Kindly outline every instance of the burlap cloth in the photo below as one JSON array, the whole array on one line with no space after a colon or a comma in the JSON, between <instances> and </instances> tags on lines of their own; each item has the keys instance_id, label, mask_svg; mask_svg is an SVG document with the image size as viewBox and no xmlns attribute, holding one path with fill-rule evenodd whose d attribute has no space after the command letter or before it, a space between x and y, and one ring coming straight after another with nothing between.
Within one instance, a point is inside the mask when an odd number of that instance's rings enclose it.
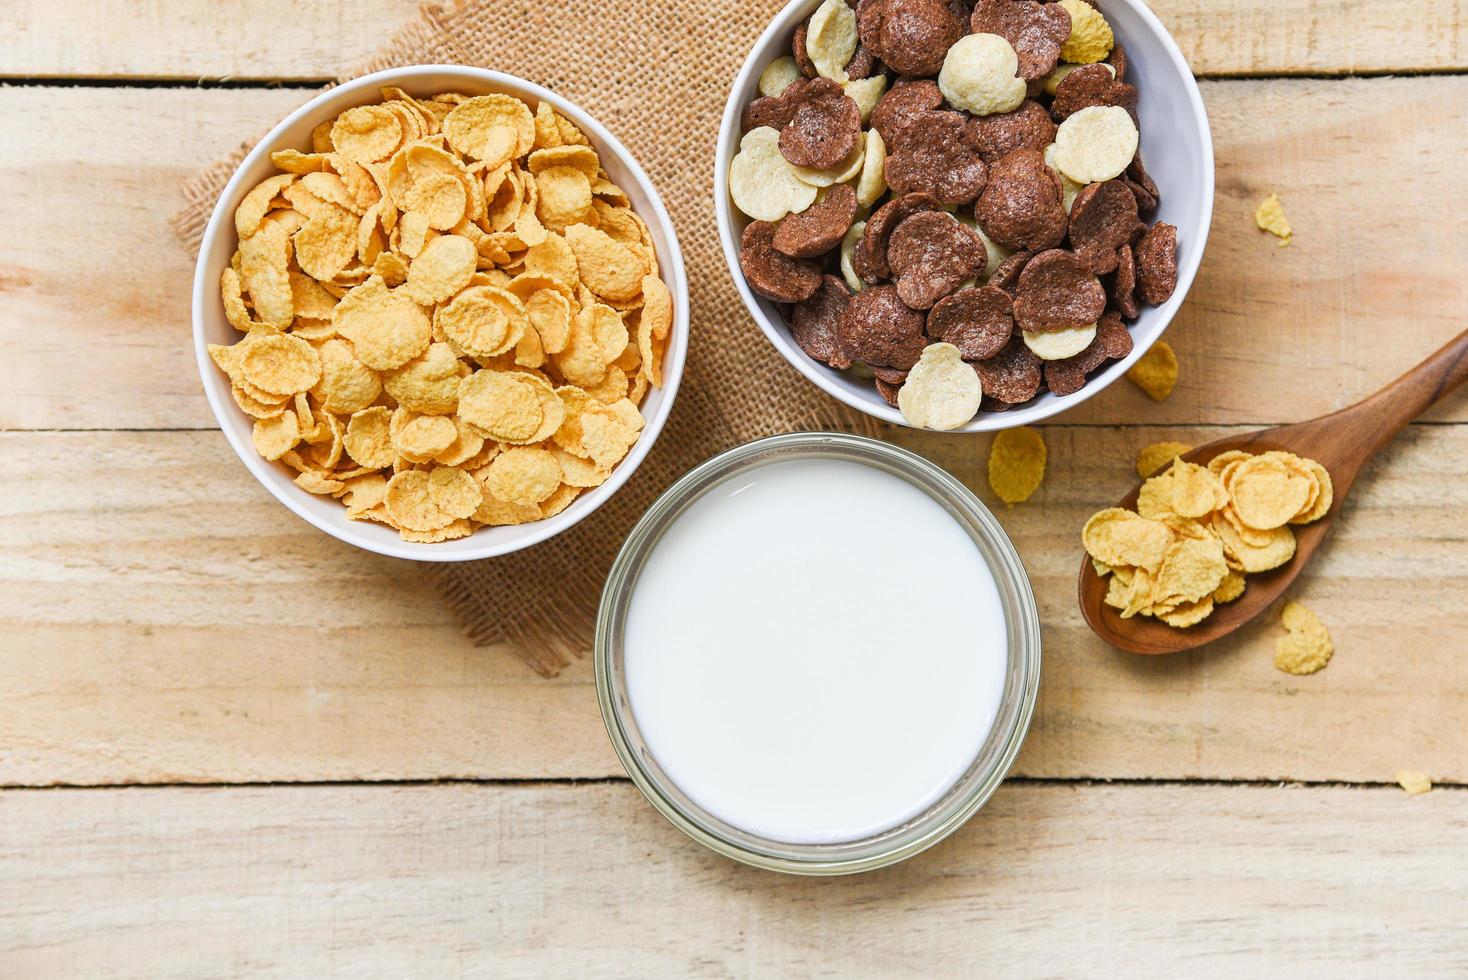
<instances>
[{"instance_id":1,"label":"burlap cloth","mask_svg":"<svg viewBox=\"0 0 1468 980\"><path fill-rule=\"evenodd\" d=\"M507 71L547 86L584 107L620 138L645 167L671 214L686 260L691 306L691 342L682 386L666 429L631 481L597 511L569 531L519 554L479 562L429 566L447 602L476 644L510 642L533 668L549 677L590 648L595 612L607 571L624 537L657 494L697 463L733 445L771 434L813 428L867 429L872 423L824 395L784 362L747 314L732 283L718 240L713 197L714 148L725 101L740 63L784 0L612 0L578 4L477 0L468 3L426 7L371 60L341 77L419 63L459 63ZM185 185L186 208L174 220L181 241L196 254L204 226L225 183L251 144L245 144L231 159L217 163Z\"/></svg>"}]
</instances>

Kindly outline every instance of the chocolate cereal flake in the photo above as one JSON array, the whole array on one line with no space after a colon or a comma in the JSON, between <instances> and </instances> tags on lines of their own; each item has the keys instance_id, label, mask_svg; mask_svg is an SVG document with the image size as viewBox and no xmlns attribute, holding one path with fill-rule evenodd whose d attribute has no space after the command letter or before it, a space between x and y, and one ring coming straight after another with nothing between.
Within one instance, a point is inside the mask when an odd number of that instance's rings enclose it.
<instances>
[{"instance_id":1,"label":"chocolate cereal flake","mask_svg":"<svg viewBox=\"0 0 1468 980\"><path fill-rule=\"evenodd\" d=\"M741 269L751 288L762 296L777 302L796 303L812 295L821 285L821 271L815 263L804 259L794 259L777 252L772 245L777 226L771 222L755 221L746 226L742 236L740 258Z\"/></svg>"},{"instance_id":2,"label":"chocolate cereal flake","mask_svg":"<svg viewBox=\"0 0 1468 980\"><path fill-rule=\"evenodd\" d=\"M1059 84L1049 113L1057 123L1082 109L1094 106L1121 106L1134 114L1139 100L1137 89L1123 82L1116 81L1106 66L1098 64L1080 66L1069 73Z\"/></svg>"},{"instance_id":3,"label":"chocolate cereal flake","mask_svg":"<svg viewBox=\"0 0 1468 980\"><path fill-rule=\"evenodd\" d=\"M1042 381L1041 361L1025 344L1021 337L1012 337L998 355L974 364L985 396L1005 405L1017 405L1029 401L1040 392Z\"/></svg>"},{"instance_id":4,"label":"chocolate cereal flake","mask_svg":"<svg viewBox=\"0 0 1468 980\"><path fill-rule=\"evenodd\" d=\"M875 25L875 44L867 44L887 65L899 74L910 76L934 76L940 71L949 47L964 34L963 26L944 0L879 0L880 6L868 15L869 23L868 32L862 35L864 43Z\"/></svg>"},{"instance_id":5,"label":"chocolate cereal flake","mask_svg":"<svg viewBox=\"0 0 1468 980\"><path fill-rule=\"evenodd\" d=\"M905 370L915 365L926 343L924 332L924 315L901 302L895 286L885 284L867 287L852 297L840 321L838 333L838 343L847 355L875 367L890 367Z\"/></svg>"},{"instance_id":6,"label":"chocolate cereal flake","mask_svg":"<svg viewBox=\"0 0 1468 980\"><path fill-rule=\"evenodd\" d=\"M853 266L864 281L874 283L891 278L891 269L888 259L888 241L893 230L905 219L919 212L937 210L940 206L937 200L929 194L915 193L891 199L877 210L867 222L860 242L853 254Z\"/></svg>"},{"instance_id":7,"label":"chocolate cereal flake","mask_svg":"<svg viewBox=\"0 0 1468 980\"><path fill-rule=\"evenodd\" d=\"M1177 285L1178 276L1177 257L1177 228L1165 222L1158 222L1142 237L1135 249L1137 268L1137 291L1143 301L1153 305L1159 305L1169 300Z\"/></svg>"},{"instance_id":8,"label":"chocolate cereal flake","mask_svg":"<svg viewBox=\"0 0 1468 980\"><path fill-rule=\"evenodd\" d=\"M1123 318L1134 319L1139 315L1140 310L1135 294L1137 282L1137 270L1133 248L1129 244L1120 246L1117 252L1118 262L1109 290L1112 303Z\"/></svg>"},{"instance_id":9,"label":"chocolate cereal flake","mask_svg":"<svg viewBox=\"0 0 1468 980\"><path fill-rule=\"evenodd\" d=\"M1025 148L1043 151L1054 139L1057 128L1044 107L1032 99L1027 99L1016 110L970 119L969 124L981 156L986 164L991 165L1015 150Z\"/></svg>"},{"instance_id":10,"label":"chocolate cereal flake","mask_svg":"<svg viewBox=\"0 0 1468 980\"><path fill-rule=\"evenodd\" d=\"M819 78L810 81L804 88L797 108L789 123L780 131L779 150L786 160L796 166L822 170L837 166L853 152L861 135L860 109L835 81Z\"/></svg>"},{"instance_id":11,"label":"chocolate cereal flake","mask_svg":"<svg viewBox=\"0 0 1468 980\"><path fill-rule=\"evenodd\" d=\"M848 184L836 184L828 188L823 199L802 212L790 215L779 222L773 240L773 247L783 254L797 258L810 258L824 254L838 245L855 218L857 208L856 191Z\"/></svg>"},{"instance_id":12,"label":"chocolate cereal flake","mask_svg":"<svg viewBox=\"0 0 1468 980\"><path fill-rule=\"evenodd\" d=\"M901 195L921 191L931 193L941 204L960 205L973 201L984 188L988 171L980 155L972 133L959 112L933 111L921 114L910 121L896 150L888 156L885 167L885 178L894 195Z\"/></svg>"},{"instance_id":13,"label":"chocolate cereal flake","mask_svg":"<svg viewBox=\"0 0 1468 980\"><path fill-rule=\"evenodd\" d=\"M1139 219L1135 195L1122 181L1115 179L1085 186L1075 197L1070 214L1069 233L1071 248L1097 275L1111 272L1116 268L1119 248L1131 242L1135 233L1143 227Z\"/></svg>"},{"instance_id":14,"label":"chocolate cereal flake","mask_svg":"<svg viewBox=\"0 0 1468 980\"><path fill-rule=\"evenodd\" d=\"M799 78L792 82L778 95L761 97L754 100L745 107L741 115L741 129L746 132L755 128L765 126L780 130L790 123L803 102L812 83L810 79Z\"/></svg>"},{"instance_id":15,"label":"chocolate cereal flake","mask_svg":"<svg viewBox=\"0 0 1468 980\"><path fill-rule=\"evenodd\" d=\"M1020 251L1014 253L1000 263L990 276L988 284L1007 292L1012 295L1017 285L1018 279L1024 267L1036 253L1032 251Z\"/></svg>"},{"instance_id":16,"label":"chocolate cereal flake","mask_svg":"<svg viewBox=\"0 0 1468 980\"><path fill-rule=\"evenodd\" d=\"M870 120L872 128L876 129L889 151L894 150L904 141L907 127L916 118L943 105L943 96L935 81L928 79L900 81L880 97L871 114ZM880 2L880 0L867 0L867 2Z\"/></svg>"},{"instance_id":17,"label":"chocolate cereal flake","mask_svg":"<svg viewBox=\"0 0 1468 980\"><path fill-rule=\"evenodd\" d=\"M889 240L888 257L899 297L906 305L915 309L928 309L963 283L981 273L987 260L986 249L977 233L942 211L925 211L907 218L894 229Z\"/></svg>"},{"instance_id":18,"label":"chocolate cereal flake","mask_svg":"<svg viewBox=\"0 0 1468 980\"><path fill-rule=\"evenodd\" d=\"M792 338L802 351L814 359L837 369L850 367L851 361L837 341L839 325L853 294L838 276L823 275L818 290L797 304L790 319Z\"/></svg>"},{"instance_id":19,"label":"chocolate cereal flake","mask_svg":"<svg viewBox=\"0 0 1468 980\"><path fill-rule=\"evenodd\" d=\"M811 18L807 17L795 30L792 40L792 55L798 68L805 77L813 79L818 77L818 72L810 58L807 46L809 22Z\"/></svg>"},{"instance_id":20,"label":"chocolate cereal flake","mask_svg":"<svg viewBox=\"0 0 1468 980\"><path fill-rule=\"evenodd\" d=\"M1043 331L1088 326L1097 322L1105 309L1106 295L1101 283L1082 260L1073 253L1059 249L1052 249L1038 255L1027 264L1019 278L1014 306L1015 321L1022 330Z\"/></svg>"},{"instance_id":21,"label":"chocolate cereal flake","mask_svg":"<svg viewBox=\"0 0 1468 980\"><path fill-rule=\"evenodd\" d=\"M1046 165L1042 152L1029 148L1012 151L992 167L985 187L975 207L975 216L980 226L993 241L1004 247L1019 250L1042 250L1056 247L1064 240L1068 219L1063 200L1063 187L1058 175Z\"/></svg>"},{"instance_id":22,"label":"chocolate cereal flake","mask_svg":"<svg viewBox=\"0 0 1468 980\"><path fill-rule=\"evenodd\" d=\"M979 288L964 288L938 301L930 310L927 323L927 333L936 341L950 343L957 347L965 360L976 361L991 358L1001 352L1013 334L1012 300L1008 293L992 284Z\"/></svg>"}]
</instances>

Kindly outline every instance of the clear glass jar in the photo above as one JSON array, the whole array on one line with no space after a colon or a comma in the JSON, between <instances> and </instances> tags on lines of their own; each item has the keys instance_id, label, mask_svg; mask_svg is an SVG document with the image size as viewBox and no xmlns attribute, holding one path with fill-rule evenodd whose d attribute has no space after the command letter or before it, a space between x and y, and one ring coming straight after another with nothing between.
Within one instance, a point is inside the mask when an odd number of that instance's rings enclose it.
<instances>
[{"instance_id":1,"label":"clear glass jar","mask_svg":"<svg viewBox=\"0 0 1468 980\"><path fill-rule=\"evenodd\" d=\"M632 781L667 819L689 836L717 852L744 863L781 872L811 875L836 875L875 869L909 858L952 834L982 806L1002 781L1018 753L1034 709L1040 672L1041 642L1037 610L1030 584L1014 547L991 513L969 490L942 469L909 451L875 440L848 434L817 432L775 436L736 447L701 464L678 481L653 504L630 533L609 574L600 605L595 644L595 665L599 703L610 738ZM930 495L968 532L995 577L1008 630L1008 665L996 721L972 763L948 791L923 812L901 824L867 838L828 844L793 844L761 838L722 821L697 805L664 773L639 732L625 685L623 644L628 607L642 567L667 528L697 499L714 487L753 468L793 458L837 459L865 464L901 478Z\"/></svg>"}]
</instances>

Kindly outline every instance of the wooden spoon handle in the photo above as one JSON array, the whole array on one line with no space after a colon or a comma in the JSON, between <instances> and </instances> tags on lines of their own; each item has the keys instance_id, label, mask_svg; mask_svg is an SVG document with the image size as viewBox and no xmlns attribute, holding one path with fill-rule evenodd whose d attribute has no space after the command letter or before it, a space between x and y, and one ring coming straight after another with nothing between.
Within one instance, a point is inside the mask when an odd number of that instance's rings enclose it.
<instances>
[{"instance_id":1,"label":"wooden spoon handle","mask_svg":"<svg viewBox=\"0 0 1468 980\"><path fill-rule=\"evenodd\" d=\"M1415 367L1371 396L1328 417L1351 433L1352 441L1363 450L1361 461L1373 454L1409 423L1468 379L1468 330L1465 330Z\"/></svg>"}]
</instances>

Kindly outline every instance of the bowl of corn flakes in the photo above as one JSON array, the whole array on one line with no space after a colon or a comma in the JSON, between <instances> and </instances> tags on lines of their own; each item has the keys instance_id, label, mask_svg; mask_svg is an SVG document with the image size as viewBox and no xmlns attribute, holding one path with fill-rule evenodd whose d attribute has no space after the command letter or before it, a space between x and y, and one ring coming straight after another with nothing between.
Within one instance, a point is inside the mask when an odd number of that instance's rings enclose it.
<instances>
[{"instance_id":1,"label":"bowl of corn flakes","mask_svg":"<svg viewBox=\"0 0 1468 980\"><path fill-rule=\"evenodd\" d=\"M204 389L222 429L246 467L285 507L331 536L373 552L426 561L463 561L507 554L543 541L585 518L622 486L647 454L670 413L684 366L689 324L686 276L677 237L657 192L627 148L582 109L540 86L504 73L461 66L418 66L373 73L326 91L287 116L247 155L223 191L204 232L193 287L194 341Z\"/></svg>"},{"instance_id":2,"label":"bowl of corn flakes","mask_svg":"<svg viewBox=\"0 0 1468 980\"><path fill-rule=\"evenodd\" d=\"M756 42L731 88L716 151L716 216L730 272L753 319L782 356L827 394L877 419L922 428L978 432L1030 424L1075 406L1122 376L1160 337L1183 302L1201 260L1211 218L1215 174L1209 125L1197 84L1169 32L1140 0L791 0Z\"/></svg>"}]
</instances>

